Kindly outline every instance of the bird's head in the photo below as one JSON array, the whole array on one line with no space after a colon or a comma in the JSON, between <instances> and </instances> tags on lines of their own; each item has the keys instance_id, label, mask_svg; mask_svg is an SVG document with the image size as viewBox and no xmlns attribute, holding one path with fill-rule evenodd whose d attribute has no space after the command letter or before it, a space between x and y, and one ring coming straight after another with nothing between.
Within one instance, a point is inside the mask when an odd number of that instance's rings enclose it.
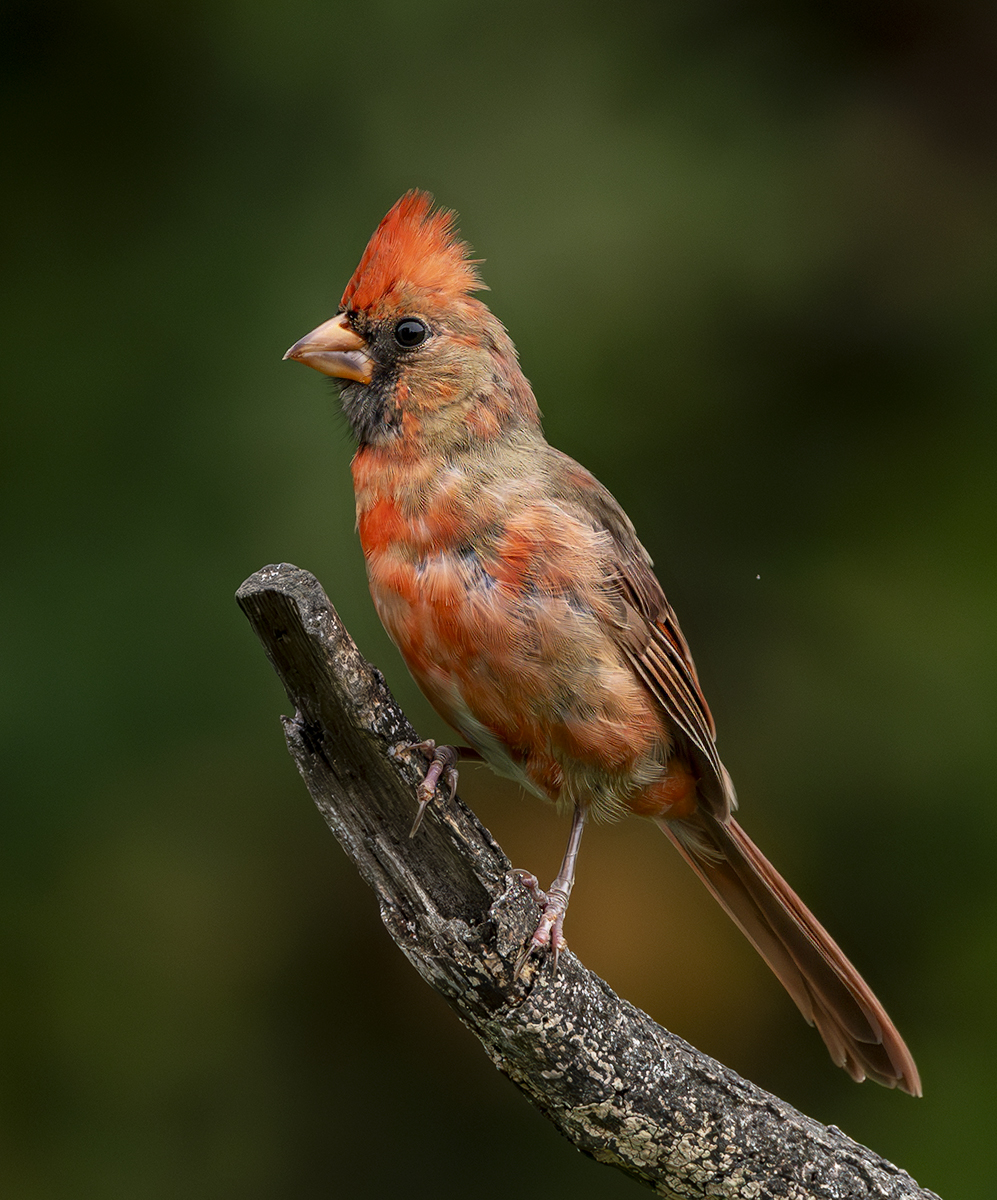
<instances>
[{"instance_id":1,"label":"bird's head","mask_svg":"<svg viewBox=\"0 0 997 1200\"><path fill-rule=\"evenodd\" d=\"M511 423L538 423L536 403L519 369L515 350L502 325L472 292L484 288L466 244L457 237L453 212L434 209L431 195L410 190L391 208L372 236L334 316L293 345L284 355L341 381L342 406L361 445L398 438L423 438L448 442L507 427Z\"/></svg>"}]
</instances>

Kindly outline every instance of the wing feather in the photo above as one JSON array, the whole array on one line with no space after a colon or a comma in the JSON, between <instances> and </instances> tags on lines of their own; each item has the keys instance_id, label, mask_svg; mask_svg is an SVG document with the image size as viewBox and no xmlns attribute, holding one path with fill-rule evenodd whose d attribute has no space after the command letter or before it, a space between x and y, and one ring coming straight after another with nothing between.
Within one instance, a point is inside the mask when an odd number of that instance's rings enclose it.
<instances>
[{"instance_id":1,"label":"wing feather","mask_svg":"<svg viewBox=\"0 0 997 1200\"><path fill-rule=\"evenodd\" d=\"M716 816L725 820L736 803L734 792L715 745L715 724L700 687L692 656L677 619L653 570L652 560L638 539L632 524L614 497L588 472L572 460L554 451L563 484L563 498L612 538L612 553L607 565L607 582L617 599L617 615L610 627L612 636L639 679L645 684L689 749L706 783L715 784L704 789Z\"/></svg>"}]
</instances>

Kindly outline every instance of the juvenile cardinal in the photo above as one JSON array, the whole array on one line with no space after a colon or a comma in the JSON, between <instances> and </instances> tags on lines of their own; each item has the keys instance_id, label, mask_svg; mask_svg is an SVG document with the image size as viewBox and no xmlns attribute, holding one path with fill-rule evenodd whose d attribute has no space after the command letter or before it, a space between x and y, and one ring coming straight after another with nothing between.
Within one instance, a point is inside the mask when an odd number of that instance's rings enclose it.
<instances>
[{"instance_id":1,"label":"juvenile cardinal","mask_svg":"<svg viewBox=\"0 0 997 1200\"><path fill-rule=\"evenodd\" d=\"M333 317L293 346L285 355L341 381L342 405L359 445L352 464L359 532L376 610L422 691L471 749L436 749L421 795L420 815L441 776L452 775L458 754L475 755L536 794L572 810L572 827L562 867L546 894L528 876L543 913L527 952L564 948L563 926L583 827L590 812L609 818L629 813L654 820L767 962L810 1024L815 1024L836 1063L851 1074L920 1096L919 1074L910 1053L880 1003L844 954L733 818L736 794L715 747L715 730L686 641L631 522L615 499L586 469L545 442L536 401L505 329L473 292L483 287L467 246L456 237L454 213L433 210L431 196L412 190L395 204L375 231Z\"/></svg>"}]
</instances>

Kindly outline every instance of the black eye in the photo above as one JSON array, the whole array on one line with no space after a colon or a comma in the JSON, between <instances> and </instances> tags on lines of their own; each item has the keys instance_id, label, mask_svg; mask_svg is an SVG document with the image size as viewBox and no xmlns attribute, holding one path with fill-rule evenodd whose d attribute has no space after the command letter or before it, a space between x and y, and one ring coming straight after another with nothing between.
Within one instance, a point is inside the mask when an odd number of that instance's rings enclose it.
<instances>
[{"instance_id":1,"label":"black eye","mask_svg":"<svg viewBox=\"0 0 997 1200\"><path fill-rule=\"evenodd\" d=\"M412 348L421 344L427 337L429 333L428 327L422 320L415 318L403 318L396 325L394 331L394 337L399 346L406 348Z\"/></svg>"}]
</instances>

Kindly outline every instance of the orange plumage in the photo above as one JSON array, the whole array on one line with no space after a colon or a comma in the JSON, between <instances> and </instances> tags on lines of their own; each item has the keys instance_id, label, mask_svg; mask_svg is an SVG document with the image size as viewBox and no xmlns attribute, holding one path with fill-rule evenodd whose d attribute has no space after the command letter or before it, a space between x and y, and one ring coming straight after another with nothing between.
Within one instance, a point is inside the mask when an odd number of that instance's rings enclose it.
<instances>
[{"instance_id":1,"label":"orange plumage","mask_svg":"<svg viewBox=\"0 0 997 1200\"><path fill-rule=\"evenodd\" d=\"M340 380L343 406L359 444L353 464L358 526L375 606L417 682L440 713L490 766L572 811L572 832L562 868L542 902L542 919L527 951L564 946L562 927L584 821L591 811L611 816L631 813L655 820L769 964L806 1017L821 1032L834 1060L853 1075L920 1094L916 1065L881 1005L834 942L734 820L735 792L716 751L714 726L685 639L627 516L592 474L545 442L536 402L505 329L472 292L483 286L449 213L433 211L429 195L410 191L392 208L374 233L343 296L339 314L292 347L288 355ZM448 761L444 755L430 771L432 783Z\"/></svg>"}]
</instances>

